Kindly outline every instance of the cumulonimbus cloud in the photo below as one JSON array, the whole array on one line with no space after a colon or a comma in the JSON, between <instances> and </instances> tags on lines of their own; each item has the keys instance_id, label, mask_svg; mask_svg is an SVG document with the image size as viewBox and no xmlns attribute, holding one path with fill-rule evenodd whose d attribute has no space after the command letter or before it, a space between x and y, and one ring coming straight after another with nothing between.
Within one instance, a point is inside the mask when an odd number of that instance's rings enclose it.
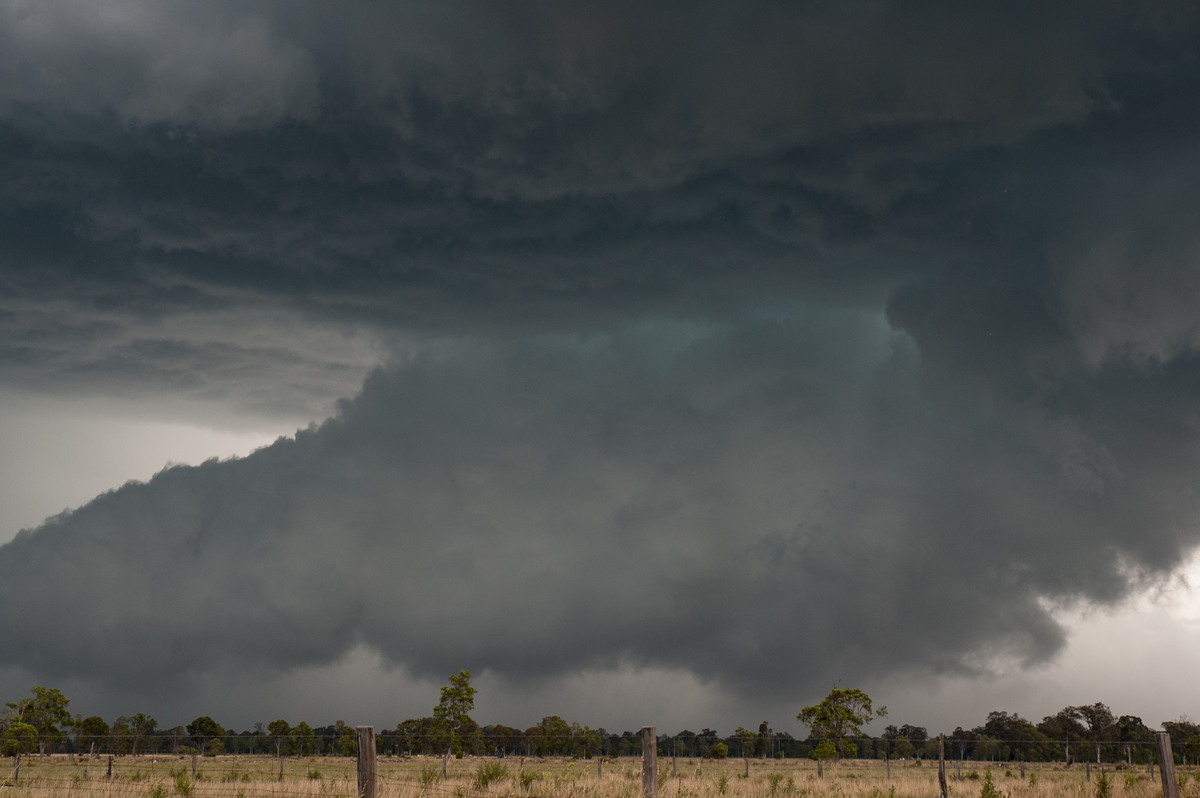
<instances>
[{"instance_id":1,"label":"cumulonimbus cloud","mask_svg":"<svg viewBox=\"0 0 1200 798\"><path fill-rule=\"evenodd\" d=\"M241 459L167 469L145 484L129 484L0 547L3 663L38 672L121 682L172 679L219 668L274 671L333 661L362 644L415 673L436 674L463 665L517 679L622 664L681 668L749 693L786 678L796 688L909 668L967 673L997 655L1035 662L1052 655L1064 640L1044 600L1117 601L1139 570L1164 570L1163 553L1182 545L1165 522L1130 536L1128 519L1157 501L1159 521L1180 521L1189 512L1123 454L1120 435L1016 401L965 408L973 397L928 394L913 341L867 313L822 311L794 318L716 327L645 325L616 336L441 345L375 374L336 417Z\"/></svg>"}]
</instances>

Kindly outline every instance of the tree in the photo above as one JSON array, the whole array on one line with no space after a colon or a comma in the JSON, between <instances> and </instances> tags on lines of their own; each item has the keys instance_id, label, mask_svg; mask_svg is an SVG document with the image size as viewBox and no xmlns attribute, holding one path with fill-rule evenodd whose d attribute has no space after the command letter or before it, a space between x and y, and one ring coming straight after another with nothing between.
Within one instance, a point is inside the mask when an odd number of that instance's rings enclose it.
<instances>
[{"instance_id":1,"label":"tree","mask_svg":"<svg viewBox=\"0 0 1200 798\"><path fill-rule=\"evenodd\" d=\"M31 753L38 749L39 741L38 729L31 724L7 717L0 724L0 753L13 758L13 782L15 786L19 781L20 764L22 757Z\"/></svg>"},{"instance_id":2,"label":"tree","mask_svg":"<svg viewBox=\"0 0 1200 798\"><path fill-rule=\"evenodd\" d=\"M175 754L179 753L182 746L187 736L187 732L185 726L177 726L167 730L167 735L171 745L171 752Z\"/></svg>"},{"instance_id":3,"label":"tree","mask_svg":"<svg viewBox=\"0 0 1200 798\"><path fill-rule=\"evenodd\" d=\"M202 754L206 755L215 755L224 752L224 743L225 729L215 722L210 716L200 716L187 726L187 733L193 738Z\"/></svg>"},{"instance_id":4,"label":"tree","mask_svg":"<svg viewBox=\"0 0 1200 798\"><path fill-rule=\"evenodd\" d=\"M1036 727L1050 739L1067 744L1084 740L1086 730L1080 721L1075 707L1065 707L1053 716L1046 716Z\"/></svg>"},{"instance_id":5,"label":"tree","mask_svg":"<svg viewBox=\"0 0 1200 798\"><path fill-rule=\"evenodd\" d=\"M531 752L540 756L569 754L572 746L572 727L561 716L553 715L543 717L536 726L526 730L526 735L530 743Z\"/></svg>"},{"instance_id":6,"label":"tree","mask_svg":"<svg viewBox=\"0 0 1200 798\"><path fill-rule=\"evenodd\" d=\"M283 747L285 742L289 741L292 730L288 722L283 719L278 719L270 722L267 727L271 740L275 743L276 755L281 757L283 754Z\"/></svg>"},{"instance_id":7,"label":"tree","mask_svg":"<svg viewBox=\"0 0 1200 798\"><path fill-rule=\"evenodd\" d=\"M973 730L973 740L977 741L985 738L1007 741L1011 744L1006 755L1026 761L1048 761L1056 758L1057 747L1042 730L1042 726L1035 726L1018 714L1001 711L993 711L988 714L985 724ZM967 753L977 758L985 758L975 751L975 742L967 747ZM1047 718L1043 724L1053 719ZM959 755L964 753L961 749Z\"/></svg>"},{"instance_id":8,"label":"tree","mask_svg":"<svg viewBox=\"0 0 1200 798\"><path fill-rule=\"evenodd\" d=\"M486 746L494 755L502 756L519 752L521 731L515 728L497 724L483 727L482 733ZM401 728L397 727L397 733L401 733Z\"/></svg>"},{"instance_id":9,"label":"tree","mask_svg":"<svg viewBox=\"0 0 1200 798\"><path fill-rule=\"evenodd\" d=\"M300 721L291 731L291 738L293 750L297 756L308 756L312 755L315 749L315 733L313 728L305 721Z\"/></svg>"},{"instance_id":10,"label":"tree","mask_svg":"<svg viewBox=\"0 0 1200 798\"><path fill-rule=\"evenodd\" d=\"M473 722L468 713L473 709L476 689L470 685L470 671L462 670L457 674L448 677L449 684L441 688L439 704L432 710L438 733L442 736L445 747L445 753L443 761L443 777L445 777L449 758L456 748L461 749L461 731L465 725Z\"/></svg>"},{"instance_id":11,"label":"tree","mask_svg":"<svg viewBox=\"0 0 1200 798\"><path fill-rule=\"evenodd\" d=\"M110 752L119 755L124 755L129 753L130 745L132 734L128 717L121 715L116 718L110 728Z\"/></svg>"},{"instance_id":12,"label":"tree","mask_svg":"<svg viewBox=\"0 0 1200 798\"><path fill-rule=\"evenodd\" d=\"M1194 739L1200 741L1200 726L1190 720L1185 716L1181 716L1177 721L1162 721L1162 728L1170 734L1173 750L1181 750L1183 755L1182 764L1187 765L1189 760L1194 762L1196 757L1200 752L1193 746L1187 744Z\"/></svg>"},{"instance_id":13,"label":"tree","mask_svg":"<svg viewBox=\"0 0 1200 798\"><path fill-rule=\"evenodd\" d=\"M334 752L341 756L352 757L356 755L357 751L357 737L355 729L346 724L344 720L339 719L335 722L333 746Z\"/></svg>"},{"instance_id":14,"label":"tree","mask_svg":"<svg viewBox=\"0 0 1200 798\"><path fill-rule=\"evenodd\" d=\"M143 713L137 713L130 716L119 716L114 722L110 730L116 752L136 755L139 751L139 744L152 734L157 727L157 722L153 717Z\"/></svg>"},{"instance_id":15,"label":"tree","mask_svg":"<svg viewBox=\"0 0 1200 798\"><path fill-rule=\"evenodd\" d=\"M1140 717L1128 715L1124 715L1117 719L1117 738L1120 743L1128 764L1133 764L1136 758L1138 762L1147 761L1155 738L1154 732L1146 726Z\"/></svg>"},{"instance_id":16,"label":"tree","mask_svg":"<svg viewBox=\"0 0 1200 798\"><path fill-rule=\"evenodd\" d=\"M158 724L157 720L151 716L144 713L138 712L128 718L131 733L132 747L132 753L136 755L138 752L138 744L151 735L152 735Z\"/></svg>"},{"instance_id":17,"label":"tree","mask_svg":"<svg viewBox=\"0 0 1200 798\"><path fill-rule=\"evenodd\" d=\"M571 723L571 730L573 750L573 756L581 756L586 759L590 759L601 750L601 737L598 731L591 728L585 724Z\"/></svg>"},{"instance_id":18,"label":"tree","mask_svg":"<svg viewBox=\"0 0 1200 798\"><path fill-rule=\"evenodd\" d=\"M757 753L760 758L764 758L771 753L771 741L773 738L773 733L769 726L769 722L765 720L760 723L758 731L757 749Z\"/></svg>"},{"instance_id":19,"label":"tree","mask_svg":"<svg viewBox=\"0 0 1200 798\"><path fill-rule=\"evenodd\" d=\"M75 739L80 748L87 748L88 752L94 755L97 744L105 740L109 733L109 725L99 716L91 716L75 721Z\"/></svg>"},{"instance_id":20,"label":"tree","mask_svg":"<svg viewBox=\"0 0 1200 798\"><path fill-rule=\"evenodd\" d=\"M704 754L705 758L716 759L725 759L728 755L728 747L723 741L717 740L707 747Z\"/></svg>"},{"instance_id":21,"label":"tree","mask_svg":"<svg viewBox=\"0 0 1200 798\"><path fill-rule=\"evenodd\" d=\"M733 738L738 742L738 753L744 758L748 758L754 755L757 736L754 732L739 726L734 731Z\"/></svg>"},{"instance_id":22,"label":"tree","mask_svg":"<svg viewBox=\"0 0 1200 798\"><path fill-rule=\"evenodd\" d=\"M57 747L64 739L63 727L72 725L73 719L67 708L69 700L59 689L34 686L32 690L33 695L16 702L9 702L7 706L9 712L14 720L34 727L37 733L39 752L44 755L48 746Z\"/></svg>"},{"instance_id":23,"label":"tree","mask_svg":"<svg viewBox=\"0 0 1200 798\"><path fill-rule=\"evenodd\" d=\"M796 717L810 727L811 735L829 742L837 759L857 754L857 748L850 738L862 736L861 726L876 718L884 717L888 714L885 706L874 711L870 695L858 688L834 688L822 702L803 708Z\"/></svg>"},{"instance_id":24,"label":"tree","mask_svg":"<svg viewBox=\"0 0 1200 798\"><path fill-rule=\"evenodd\" d=\"M1086 727L1088 737L1095 746L1096 762L1101 763L1101 744L1112 740L1117 735L1117 722L1110 709L1105 704L1098 702L1091 705L1081 705L1073 708L1077 716L1082 720Z\"/></svg>"},{"instance_id":25,"label":"tree","mask_svg":"<svg viewBox=\"0 0 1200 798\"><path fill-rule=\"evenodd\" d=\"M830 740L826 739L820 741L820 743L810 751L809 757L814 760L821 761L835 758L838 754L838 750ZM853 743L849 743L850 747L854 748Z\"/></svg>"},{"instance_id":26,"label":"tree","mask_svg":"<svg viewBox=\"0 0 1200 798\"><path fill-rule=\"evenodd\" d=\"M902 759L907 759L915 756L916 752L916 748L911 740L904 736L899 736L894 739L894 744L893 753L895 757Z\"/></svg>"}]
</instances>

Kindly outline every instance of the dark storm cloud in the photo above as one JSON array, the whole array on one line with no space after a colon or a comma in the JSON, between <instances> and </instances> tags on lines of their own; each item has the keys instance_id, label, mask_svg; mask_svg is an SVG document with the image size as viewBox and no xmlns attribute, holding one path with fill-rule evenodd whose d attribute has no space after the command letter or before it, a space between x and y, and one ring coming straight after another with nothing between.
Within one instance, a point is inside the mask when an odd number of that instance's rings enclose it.
<instances>
[{"instance_id":1,"label":"dark storm cloud","mask_svg":"<svg viewBox=\"0 0 1200 798\"><path fill-rule=\"evenodd\" d=\"M684 668L745 693L871 677L910 668L973 673L998 657L1033 663L1054 654L1064 637L1044 602L1116 601L1142 576L1171 567L1194 537L1180 532L1197 508L1186 475L1197 465L1194 438L1174 436L1171 422L1131 414L1122 395L1067 414L974 392L922 392L918 352L870 313L795 308L791 318L723 328L648 326L621 336L447 347L375 374L335 419L242 459L166 470L147 484L127 485L0 548L0 604L11 607L36 594L23 612L5 614L6 662L58 678L170 683L216 669L245 674L335 661L354 644L365 644L413 673L436 675L462 665L518 679L626 664ZM1155 395L1173 393L1165 376Z\"/></svg>"},{"instance_id":2,"label":"dark storm cloud","mask_svg":"<svg viewBox=\"0 0 1200 798\"><path fill-rule=\"evenodd\" d=\"M628 664L683 668L750 691L788 677L809 686L907 667L969 672L997 658L1036 663L1057 652L1064 635L1049 613L1054 602L1115 603L1195 547L1197 252L1195 17L1168 3L618 5L449 3L423 8L293 3L254 6L0 4L0 382L28 390L194 399L273 414L310 411L358 381L365 336L396 354L332 420L239 461L165 471L148 484L123 487L0 548L0 607L41 587L33 613L4 615L5 664L66 676L77 661L100 679L138 681L223 667L251 670L330 662L360 643L417 673L438 675L464 666L517 676Z\"/></svg>"},{"instance_id":3,"label":"dark storm cloud","mask_svg":"<svg viewBox=\"0 0 1200 798\"><path fill-rule=\"evenodd\" d=\"M1125 584L1112 548L1125 545L1129 531L1111 516L1131 502L1177 501L1153 485L1124 486L1101 448L1071 423L1017 407L976 408L949 429L936 417L944 407L918 398L916 351L868 314L797 311L800 319L728 329L646 328L621 337L503 346L454 347L375 375L336 419L241 460L165 471L148 484L127 486L0 549L4 606L37 589L40 601L4 625L10 661L61 677L88 675L141 681L218 668L281 668L333 660L360 641L415 672L436 674L462 664L519 678L625 662L685 668L745 689L773 689L785 673L808 684L914 665L963 670L982 647L1036 660L1054 651L1061 634L1038 602L1039 596L1108 599ZM919 636L903 620L911 614L930 623ZM1164 529L1139 546L1171 541Z\"/></svg>"}]
</instances>

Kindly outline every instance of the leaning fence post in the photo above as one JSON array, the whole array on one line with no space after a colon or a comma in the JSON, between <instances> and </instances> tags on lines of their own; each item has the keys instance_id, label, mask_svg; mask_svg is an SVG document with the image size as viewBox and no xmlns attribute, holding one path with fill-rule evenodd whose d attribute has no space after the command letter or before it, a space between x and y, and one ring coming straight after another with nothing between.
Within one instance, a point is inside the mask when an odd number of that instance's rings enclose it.
<instances>
[{"instance_id":1,"label":"leaning fence post","mask_svg":"<svg viewBox=\"0 0 1200 798\"><path fill-rule=\"evenodd\" d=\"M643 794L644 798L657 798L657 745L656 726L647 726L641 728L643 761L642 774Z\"/></svg>"},{"instance_id":2,"label":"leaning fence post","mask_svg":"<svg viewBox=\"0 0 1200 798\"><path fill-rule=\"evenodd\" d=\"M1174 769L1173 753L1169 732L1157 732L1156 734L1164 798L1180 798L1179 788Z\"/></svg>"},{"instance_id":3,"label":"leaning fence post","mask_svg":"<svg viewBox=\"0 0 1200 798\"><path fill-rule=\"evenodd\" d=\"M377 775L375 730L373 726L356 726L358 749L357 765L358 787L358 795L362 798L376 798L377 792Z\"/></svg>"}]
</instances>

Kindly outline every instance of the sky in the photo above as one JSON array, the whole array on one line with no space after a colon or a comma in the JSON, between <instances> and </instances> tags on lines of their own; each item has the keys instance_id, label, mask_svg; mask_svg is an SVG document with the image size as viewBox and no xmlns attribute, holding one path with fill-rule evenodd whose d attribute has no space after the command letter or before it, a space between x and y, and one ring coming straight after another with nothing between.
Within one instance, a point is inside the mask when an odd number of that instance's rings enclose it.
<instances>
[{"instance_id":1,"label":"sky","mask_svg":"<svg viewBox=\"0 0 1200 798\"><path fill-rule=\"evenodd\" d=\"M526 726L549 714L613 730L757 727L804 733L794 714L838 685L866 688L895 721L948 731L1004 709L1038 720L1066 706L1100 701L1151 724L1200 713L1193 688L1200 619L1200 232L1200 10L1188 2L818 2L390 3L0 0L0 640L0 692L13 701L35 684L60 687L82 714L151 714L169 726L206 714L236 729L277 718L385 726L429 713L448 674L473 672L479 722Z\"/></svg>"}]
</instances>

